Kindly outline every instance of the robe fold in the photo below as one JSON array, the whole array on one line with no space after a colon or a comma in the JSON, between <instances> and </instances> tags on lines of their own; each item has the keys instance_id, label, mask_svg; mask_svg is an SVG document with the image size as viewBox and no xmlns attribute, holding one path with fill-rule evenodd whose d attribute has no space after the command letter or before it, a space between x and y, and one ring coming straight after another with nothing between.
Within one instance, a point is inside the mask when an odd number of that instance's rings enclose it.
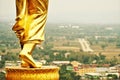
<instances>
[{"instance_id":1,"label":"robe fold","mask_svg":"<svg viewBox=\"0 0 120 80\"><path fill-rule=\"evenodd\" d=\"M16 34L20 41L20 43L25 44L23 43L30 42L41 43L43 40L44 42L44 30L46 22L48 9L48 0L16 0L16 11L17 15L16 18L16 22L12 29L14 31L15 31Z\"/></svg>"}]
</instances>

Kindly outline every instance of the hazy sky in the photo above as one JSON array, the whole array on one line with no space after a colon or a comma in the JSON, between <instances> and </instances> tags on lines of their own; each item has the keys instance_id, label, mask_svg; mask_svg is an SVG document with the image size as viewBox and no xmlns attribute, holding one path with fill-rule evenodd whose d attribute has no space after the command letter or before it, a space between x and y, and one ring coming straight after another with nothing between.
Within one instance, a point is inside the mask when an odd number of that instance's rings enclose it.
<instances>
[{"instance_id":1,"label":"hazy sky","mask_svg":"<svg viewBox=\"0 0 120 80\"><path fill-rule=\"evenodd\" d=\"M71 22L80 23L120 23L120 0L49 0L49 9L48 20L46 21L51 22L66 22L73 23ZM10 20L14 21L15 17L15 0L0 0L0 21L3 20Z\"/></svg>"}]
</instances>

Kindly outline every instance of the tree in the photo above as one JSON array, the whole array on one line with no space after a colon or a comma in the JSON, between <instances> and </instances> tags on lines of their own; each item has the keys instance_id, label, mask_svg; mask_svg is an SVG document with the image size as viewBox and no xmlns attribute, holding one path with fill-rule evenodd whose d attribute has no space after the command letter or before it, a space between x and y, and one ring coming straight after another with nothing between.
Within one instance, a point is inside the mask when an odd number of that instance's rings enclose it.
<instances>
[{"instance_id":1,"label":"tree","mask_svg":"<svg viewBox=\"0 0 120 80\"><path fill-rule=\"evenodd\" d=\"M117 80L118 78L116 74L109 74L107 75L108 80L109 80L109 78L112 78L112 80ZM110 80L111 80L111 79Z\"/></svg>"},{"instance_id":2,"label":"tree","mask_svg":"<svg viewBox=\"0 0 120 80\"><path fill-rule=\"evenodd\" d=\"M102 44L101 47L103 50L108 46L106 44Z\"/></svg>"},{"instance_id":3,"label":"tree","mask_svg":"<svg viewBox=\"0 0 120 80\"><path fill-rule=\"evenodd\" d=\"M1 49L1 52L4 53L7 51L5 49Z\"/></svg>"},{"instance_id":4,"label":"tree","mask_svg":"<svg viewBox=\"0 0 120 80\"><path fill-rule=\"evenodd\" d=\"M120 54L118 54L118 58L119 57L118 63L120 63Z\"/></svg>"},{"instance_id":5,"label":"tree","mask_svg":"<svg viewBox=\"0 0 120 80\"><path fill-rule=\"evenodd\" d=\"M60 71L60 80L79 80L80 76L77 75L76 77L76 73L72 71L68 70L66 70L66 65L62 65Z\"/></svg>"},{"instance_id":6,"label":"tree","mask_svg":"<svg viewBox=\"0 0 120 80\"><path fill-rule=\"evenodd\" d=\"M112 66L116 65L118 60L117 60L116 56L112 56L114 57L112 58L110 64L111 62L111 66Z\"/></svg>"},{"instance_id":7,"label":"tree","mask_svg":"<svg viewBox=\"0 0 120 80\"><path fill-rule=\"evenodd\" d=\"M5 80L5 74L6 73L0 72L0 80Z\"/></svg>"}]
</instances>

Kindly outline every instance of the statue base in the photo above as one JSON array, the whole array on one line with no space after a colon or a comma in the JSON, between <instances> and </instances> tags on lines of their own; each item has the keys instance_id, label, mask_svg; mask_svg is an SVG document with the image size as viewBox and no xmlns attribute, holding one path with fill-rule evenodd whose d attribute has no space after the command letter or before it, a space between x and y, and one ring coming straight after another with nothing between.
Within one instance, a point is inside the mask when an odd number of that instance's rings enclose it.
<instances>
[{"instance_id":1,"label":"statue base","mask_svg":"<svg viewBox=\"0 0 120 80\"><path fill-rule=\"evenodd\" d=\"M59 80L59 67L53 66L43 66L40 68L29 68L15 67L7 67L6 70L6 80Z\"/></svg>"}]
</instances>

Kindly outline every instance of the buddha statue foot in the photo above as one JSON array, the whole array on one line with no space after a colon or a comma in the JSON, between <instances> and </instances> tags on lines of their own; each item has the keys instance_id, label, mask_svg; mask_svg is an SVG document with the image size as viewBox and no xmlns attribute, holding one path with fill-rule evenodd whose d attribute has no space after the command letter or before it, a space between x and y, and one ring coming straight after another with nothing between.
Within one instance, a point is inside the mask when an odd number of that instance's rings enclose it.
<instances>
[{"instance_id":1,"label":"buddha statue foot","mask_svg":"<svg viewBox=\"0 0 120 80\"><path fill-rule=\"evenodd\" d=\"M24 61L22 59L21 63L21 67L28 68L30 68L30 65Z\"/></svg>"},{"instance_id":2,"label":"buddha statue foot","mask_svg":"<svg viewBox=\"0 0 120 80\"><path fill-rule=\"evenodd\" d=\"M22 60L23 60L21 64L22 67L29 68L41 68L42 67L42 63L36 62L35 62L30 54L21 54L19 55Z\"/></svg>"}]
</instances>

